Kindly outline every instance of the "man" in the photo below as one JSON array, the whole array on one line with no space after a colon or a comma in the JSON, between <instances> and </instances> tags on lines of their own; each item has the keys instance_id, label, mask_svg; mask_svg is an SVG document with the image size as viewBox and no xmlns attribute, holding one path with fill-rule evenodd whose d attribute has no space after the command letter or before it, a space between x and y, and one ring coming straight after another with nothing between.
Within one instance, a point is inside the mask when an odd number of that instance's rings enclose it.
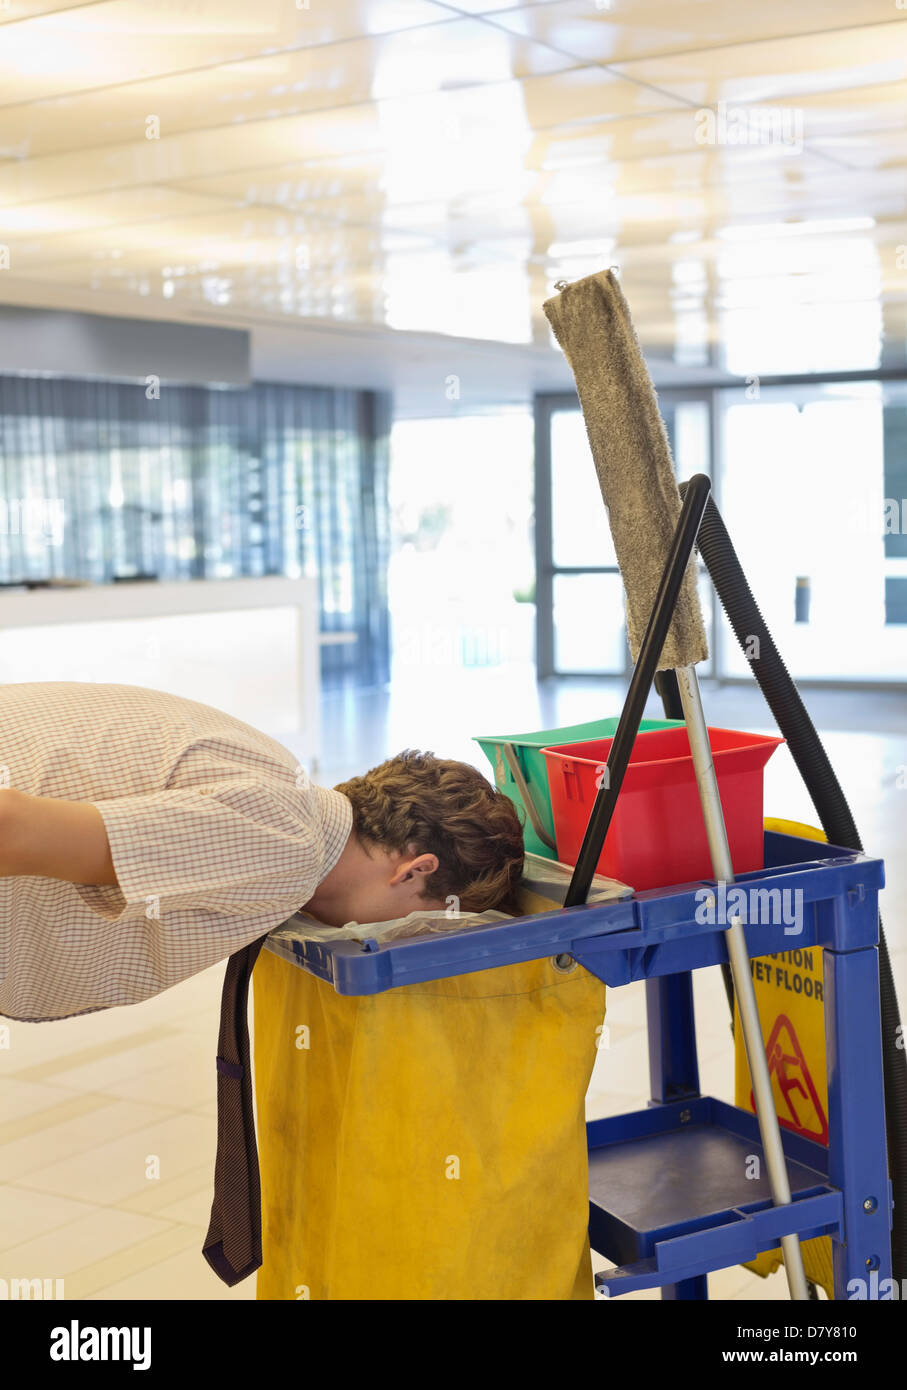
<instances>
[{"instance_id":1,"label":"man","mask_svg":"<svg viewBox=\"0 0 907 1390\"><path fill-rule=\"evenodd\" d=\"M470 765L410 750L331 790L314 785L282 745L222 711L169 694L130 686L69 683L0 685L0 1014L24 1021L43 1021L139 1002L224 959L280 925L302 907L329 925L384 920L455 905L464 911L516 910L513 896L523 868L523 833L512 803Z\"/></svg>"}]
</instances>

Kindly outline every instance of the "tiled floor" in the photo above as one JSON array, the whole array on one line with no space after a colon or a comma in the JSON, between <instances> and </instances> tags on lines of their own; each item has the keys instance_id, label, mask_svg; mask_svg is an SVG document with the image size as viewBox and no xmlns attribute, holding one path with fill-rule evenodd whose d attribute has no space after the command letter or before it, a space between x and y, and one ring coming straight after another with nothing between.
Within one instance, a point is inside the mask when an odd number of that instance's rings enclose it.
<instances>
[{"instance_id":1,"label":"tiled floor","mask_svg":"<svg viewBox=\"0 0 907 1390\"><path fill-rule=\"evenodd\" d=\"M46 1025L9 1024L9 1038L0 1035L0 1278L64 1279L66 1297L142 1299L252 1299L256 1293L252 1278L229 1291L210 1271L200 1253L210 1207L216 1127L213 1065L222 965L144 1004ZM330 785L408 746L483 763L471 735L555 726L618 713L622 694L616 682L552 681L537 685L530 669L501 669L400 677L390 692L337 692L324 697L324 755L317 780ZM907 703L903 696L807 691L805 697L849 797L867 849L886 857L888 878L882 905L900 996L907 1001L907 871L903 854L907 814ZM590 1118L645 1104L648 1085L643 987L631 986L609 994L610 1047L601 1052L587 1100ZM719 971L708 969L694 978L703 1089L732 1100L732 1050ZM706 687L702 695L710 724L768 730L772 722L757 692L745 687ZM815 818L786 750L781 749L767 766L765 813L809 821ZM783 1273L763 1281L737 1267L711 1276L710 1295L719 1298L785 1298ZM258 725L268 729L268 696L263 690Z\"/></svg>"}]
</instances>

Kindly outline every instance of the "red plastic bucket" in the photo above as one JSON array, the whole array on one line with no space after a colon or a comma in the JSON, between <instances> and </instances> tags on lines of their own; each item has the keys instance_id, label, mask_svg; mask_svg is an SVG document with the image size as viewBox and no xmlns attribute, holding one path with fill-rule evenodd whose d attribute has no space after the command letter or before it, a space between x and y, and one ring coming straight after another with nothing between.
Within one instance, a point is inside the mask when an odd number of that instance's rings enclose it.
<instances>
[{"instance_id":1,"label":"red plastic bucket","mask_svg":"<svg viewBox=\"0 0 907 1390\"><path fill-rule=\"evenodd\" d=\"M714 877L686 727L638 733L596 872L621 880L639 890L669 886ZM708 732L735 874L763 868L763 768L782 738L709 727ZM572 865L576 862L613 739L605 738L544 749L559 861Z\"/></svg>"}]
</instances>

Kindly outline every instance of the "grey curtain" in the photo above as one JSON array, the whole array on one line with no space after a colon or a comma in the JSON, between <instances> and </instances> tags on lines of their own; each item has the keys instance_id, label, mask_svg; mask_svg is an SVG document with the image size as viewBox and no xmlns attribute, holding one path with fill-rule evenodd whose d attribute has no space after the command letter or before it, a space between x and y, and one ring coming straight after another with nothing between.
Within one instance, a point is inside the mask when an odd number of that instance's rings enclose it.
<instances>
[{"instance_id":1,"label":"grey curtain","mask_svg":"<svg viewBox=\"0 0 907 1390\"><path fill-rule=\"evenodd\" d=\"M390 398L383 393L262 383L241 390L0 375L0 583L12 584L70 577L101 583L145 577L172 580L284 574L313 576L319 583L322 631L354 633L355 642L322 647L322 676L328 686L350 678L359 685L382 684L390 675L386 574L389 548L388 461Z\"/></svg>"}]
</instances>

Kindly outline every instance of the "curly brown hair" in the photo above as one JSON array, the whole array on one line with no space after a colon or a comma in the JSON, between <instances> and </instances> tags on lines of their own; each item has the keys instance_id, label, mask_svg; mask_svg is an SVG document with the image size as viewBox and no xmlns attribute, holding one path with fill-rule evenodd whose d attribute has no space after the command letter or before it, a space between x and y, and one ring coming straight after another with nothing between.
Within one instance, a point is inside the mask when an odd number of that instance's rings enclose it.
<instances>
[{"instance_id":1,"label":"curly brown hair","mask_svg":"<svg viewBox=\"0 0 907 1390\"><path fill-rule=\"evenodd\" d=\"M440 861L421 896L426 900L458 897L461 912L481 912L492 908L517 916L516 889L523 873L524 857L523 831L513 803L469 763L436 757L433 753L407 749L362 775L336 785L335 789L349 797L353 808L353 831L366 849L370 843L401 852L434 853Z\"/></svg>"}]
</instances>

